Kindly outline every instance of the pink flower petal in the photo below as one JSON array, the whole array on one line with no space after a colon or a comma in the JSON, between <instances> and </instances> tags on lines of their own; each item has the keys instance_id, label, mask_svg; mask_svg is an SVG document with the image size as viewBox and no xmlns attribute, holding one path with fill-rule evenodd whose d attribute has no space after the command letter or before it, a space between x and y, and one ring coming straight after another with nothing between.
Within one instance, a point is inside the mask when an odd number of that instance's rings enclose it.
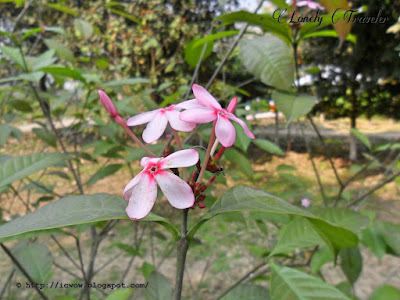
<instances>
[{"instance_id":1,"label":"pink flower petal","mask_svg":"<svg viewBox=\"0 0 400 300\"><path fill-rule=\"evenodd\" d=\"M184 209L193 206L195 198L193 192L191 188L187 183L177 176L170 172L162 171L155 174L154 177L167 199L173 207L180 209Z\"/></svg>"},{"instance_id":2,"label":"pink flower petal","mask_svg":"<svg viewBox=\"0 0 400 300\"><path fill-rule=\"evenodd\" d=\"M169 122L170 126L174 129L178 131L188 132L193 130L196 126L196 124L194 123L190 123L183 121L179 119L180 114L181 113L175 110L170 110L172 111L166 111L166 116Z\"/></svg>"},{"instance_id":3,"label":"pink flower petal","mask_svg":"<svg viewBox=\"0 0 400 300\"><path fill-rule=\"evenodd\" d=\"M251 132L245 122L235 116L236 115L231 114L227 114L227 117L232 120L240 124L243 128L247 136L253 139L255 138L254 134Z\"/></svg>"},{"instance_id":4,"label":"pink flower petal","mask_svg":"<svg viewBox=\"0 0 400 300\"><path fill-rule=\"evenodd\" d=\"M190 100L184 101L180 103L175 105L176 108L185 109L199 108L203 107L196 99L192 99Z\"/></svg>"},{"instance_id":5,"label":"pink flower petal","mask_svg":"<svg viewBox=\"0 0 400 300\"><path fill-rule=\"evenodd\" d=\"M220 109L222 108L220 104L217 101L206 89L199 85L195 84L194 83L192 89L197 101L202 105L202 106L216 109Z\"/></svg>"},{"instance_id":6,"label":"pink flower petal","mask_svg":"<svg viewBox=\"0 0 400 300\"><path fill-rule=\"evenodd\" d=\"M143 157L140 162L140 165L143 167L148 167L146 166L150 163L157 164L161 159L162 158L154 157Z\"/></svg>"},{"instance_id":7,"label":"pink flower petal","mask_svg":"<svg viewBox=\"0 0 400 300\"><path fill-rule=\"evenodd\" d=\"M222 116L218 116L218 119L216 123L215 130L216 136L217 138L224 147L228 147L232 146L235 141L235 136L236 134L234 126L231 123L226 117Z\"/></svg>"},{"instance_id":8,"label":"pink flower petal","mask_svg":"<svg viewBox=\"0 0 400 300\"><path fill-rule=\"evenodd\" d=\"M186 150L182 150L175 152L172 154L162 159L160 163L162 169L175 168L183 167L187 167L195 165L198 161L199 159L199 155L196 149L186 149Z\"/></svg>"},{"instance_id":9,"label":"pink flower petal","mask_svg":"<svg viewBox=\"0 0 400 300\"><path fill-rule=\"evenodd\" d=\"M227 110L228 112L233 113L235 110L237 105L237 101L238 102L236 97L232 99L229 104Z\"/></svg>"},{"instance_id":10,"label":"pink flower petal","mask_svg":"<svg viewBox=\"0 0 400 300\"><path fill-rule=\"evenodd\" d=\"M140 114L134 116L128 119L126 123L129 126L134 126L144 124L150 122L156 115L160 110L161 109L157 109L157 110L150 111L148 112L144 112Z\"/></svg>"},{"instance_id":11,"label":"pink flower petal","mask_svg":"<svg viewBox=\"0 0 400 300\"><path fill-rule=\"evenodd\" d=\"M132 193L132 189L138 184L141 179L143 175L143 171L142 171L134 177L126 186L123 193L124 197L126 201L129 201L129 197L130 198Z\"/></svg>"},{"instance_id":12,"label":"pink flower petal","mask_svg":"<svg viewBox=\"0 0 400 300\"><path fill-rule=\"evenodd\" d=\"M216 114L214 109L208 108L196 108L192 109L189 109L184 111L180 113L180 120L188 122L197 123L199 124L206 123L213 121L217 118Z\"/></svg>"},{"instance_id":13,"label":"pink flower petal","mask_svg":"<svg viewBox=\"0 0 400 300\"><path fill-rule=\"evenodd\" d=\"M161 137L165 130L168 123L168 120L164 112L159 111L152 119L148 124L142 135L143 139L146 143L151 143L157 140Z\"/></svg>"},{"instance_id":14,"label":"pink flower petal","mask_svg":"<svg viewBox=\"0 0 400 300\"><path fill-rule=\"evenodd\" d=\"M156 182L153 177L148 174L144 173L141 177L138 183L133 188L129 199L129 203L126 209L126 212L131 219L141 219L145 217L151 210L157 198L157 186Z\"/></svg>"}]
</instances>

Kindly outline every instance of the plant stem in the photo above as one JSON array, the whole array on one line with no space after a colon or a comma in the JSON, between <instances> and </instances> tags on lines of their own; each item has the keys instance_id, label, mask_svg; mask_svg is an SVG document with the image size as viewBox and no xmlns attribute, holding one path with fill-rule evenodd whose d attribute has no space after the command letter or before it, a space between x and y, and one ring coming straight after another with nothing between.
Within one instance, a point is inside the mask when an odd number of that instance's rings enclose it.
<instances>
[{"instance_id":1,"label":"plant stem","mask_svg":"<svg viewBox=\"0 0 400 300\"><path fill-rule=\"evenodd\" d=\"M195 182L200 183L203 177L207 167L209 158L210 158L211 149L213 145L215 138L215 129L216 121L214 121L213 126L213 128L210 137L207 150L206 151L202 167L197 180L197 181Z\"/></svg>"},{"instance_id":2,"label":"plant stem","mask_svg":"<svg viewBox=\"0 0 400 300\"><path fill-rule=\"evenodd\" d=\"M120 118L122 122L118 122L116 119L118 125L120 125L131 138L141 147L149 154L154 157L159 157L155 154L145 145L143 143L131 130L125 123L122 119L123 118Z\"/></svg>"},{"instance_id":3,"label":"plant stem","mask_svg":"<svg viewBox=\"0 0 400 300\"><path fill-rule=\"evenodd\" d=\"M184 209L182 213L182 218L181 237L177 244L177 258L176 277L176 281L173 300L180 300L181 298L183 283L184 272L187 253L189 246L189 242L187 238L187 221L188 213L189 209Z\"/></svg>"}]
</instances>

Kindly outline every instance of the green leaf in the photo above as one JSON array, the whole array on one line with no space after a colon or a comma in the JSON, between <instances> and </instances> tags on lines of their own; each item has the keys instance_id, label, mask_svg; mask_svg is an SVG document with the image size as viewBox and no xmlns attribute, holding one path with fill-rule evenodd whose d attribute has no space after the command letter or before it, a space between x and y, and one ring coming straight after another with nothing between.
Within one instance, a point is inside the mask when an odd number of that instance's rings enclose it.
<instances>
[{"instance_id":1,"label":"green leaf","mask_svg":"<svg viewBox=\"0 0 400 300\"><path fill-rule=\"evenodd\" d=\"M313 226L306 218L297 217L282 228L280 237L274 248L269 256L272 256L278 254L288 254L299 248L305 248L312 247L318 245L325 244L319 235L314 229Z\"/></svg>"},{"instance_id":2,"label":"green leaf","mask_svg":"<svg viewBox=\"0 0 400 300\"><path fill-rule=\"evenodd\" d=\"M119 15L123 17L140 25L141 24L139 19L135 17L124 11L112 8L113 9L110 9L111 12Z\"/></svg>"},{"instance_id":3,"label":"green leaf","mask_svg":"<svg viewBox=\"0 0 400 300\"><path fill-rule=\"evenodd\" d=\"M169 300L173 298L172 295L172 285L170 281L164 276L160 273L156 271L155 271L151 273L151 274L147 279L150 284L149 285L145 290L145 299L148 300Z\"/></svg>"},{"instance_id":4,"label":"green leaf","mask_svg":"<svg viewBox=\"0 0 400 300\"><path fill-rule=\"evenodd\" d=\"M22 36L21 41L21 42L25 40L25 39L38 32L40 32L44 30L42 27L37 27L39 28L34 28L29 30Z\"/></svg>"},{"instance_id":5,"label":"green leaf","mask_svg":"<svg viewBox=\"0 0 400 300\"><path fill-rule=\"evenodd\" d=\"M58 33L63 35L67 35L67 34L63 28L54 26L47 26L43 28L45 29L44 30L48 32L53 32Z\"/></svg>"},{"instance_id":6,"label":"green leaf","mask_svg":"<svg viewBox=\"0 0 400 300\"><path fill-rule=\"evenodd\" d=\"M36 72L28 73L26 73L18 75L18 79L34 82L38 83L43 76L44 76L44 72L40 71Z\"/></svg>"},{"instance_id":7,"label":"green leaf","mask_svg":"<svg viewBox=\"0 0 400 300\"><path fill-rule=\"evenodd\" d=\"M128 288L121 288L119 289L118 289L109 294L105 299L106 300L127 300L132 299L134 289Z\"/></svg>"},{"instance_id":8,"label":"green leaf","mask_svg":"<svg viewBox=\"0 0 400 300\"><path fill-rule=\"evenodd\" d=\"M55 148L57 147L57 141L55 137L48 129L40 128L35 128L31 130L42 140L49 145Z\"/></svg>"},{"instance_id":9,"label":"green leaf","mask_svg":"<svg viewBox=\"0 0 400 300\"><path fill-rule=\"evenodd\" d=\"M356 233L360 233L363 229L367 227L369 223L368 217L360 214L347 208L331 207L322 207L318 208L312 208L311 211L313 214L319 217L332 223L340 226Z\"/></svg>"},{"instance_id":10,"label":"green leaf","mask_svg":"<svg viewBox=\"0 0 400 300\"><path fill-rule=\"evenodd\" d=\"M267 33L265 36L243 39L240 43L240 53L242 61L248 71L265 84L277 88L277 89L291 91L294 80L294 74L295 68L293 52L291 48L286 43L276 36Z\"/></svg>"},{"instance_id":11,"label":"green leaf","mask_svg":"<svg viewBox=\"0 0 400 300\"><path fill-rule=\"evenodd\" d=\"M370 300L396 300L400 299L400 290L396 288L393 286L385 284L376 288L369 299Z\"/></svg>"},{"instance_id":12,"label":"green leaf","mask_svg":"<svg viewBox=\"0 0 400 300\"><path fill-rule=\"evenodd\" d=\"M317 37L330 37L337 38L339 37L337 32L334 30L320 30L322 31L318 31L310 33L309 33L303 36L302 39L307 39ZM347 34L346 40L354 44L355 46L357 43L357 39L355 35L351 34L349 34L348 36Z\"/></svg>"},{"instance_id":13,"label":"green leaf","mask_svg":"<svg viewBox=\"0 0 400 300\"><path fill-rule=\"evenodd\" d=\"M0 35L6 36L7 37L13 41L15 42L15 37L11 34L4 31L1 31L0 29Z\"/></svg>"},{"instance_id":14,"label":"green leaf","mask_svg":"<svg viewBox=\"0 0 400 300\"><path fill-rule=\"evenodd\" d=\"M123 165L121 164L110 164L112 165L107 165L106 167L101 169L94 174L89 180L87 183L87 186L93 185L95 183L100 180L117 172Z\"/></svg>"},{"instance_id":15,"label":"green leaf","mask_svg":"<svg viewBox=\"0 0 400 300\"><path fill-rule=\"evenodd\" d=\"M63 4L49 3L44 3L43 5L49 8L51 8L55 10L59 11L63 13L69 14L73 16L78 16L79 14L79 12L75 9L73 9L68 6L62 5Z\"/></svg>"},{"instance_id":16,"label":"green leaf","mask_svg":"<svg viewBox=\"0 0 400 300\"><path fill-rule=\"evenodd\" d=\"M54 63L57 59L55 56L54 58L55 52L54 48L43 53L35 59L32 69L34 71L36 71L42 68L47 67Z\"/></svg>"},{"instance_id":17,"label":"green leaf","mask_svg":"<svg viewBox=\"0 0 400 300\"><path fill-rule=\"evenodd\" d=\"M251 13L244 11L241 11L223 15L216 18L215 20L219 20L223 21L222 27L236 22L245 22L251 25L256 25L260 27L266 32L269 32L277 36L283 40L286 44L290 45L292 40L292 36L290 26L286 23L279 23L269 14L257 14Z\"/></svg>"},{"instance_id":18,"label":"green leaf","mask_svg":"<svg viewBox=\"0 0 400 300\"><path fill-rule=\"evenodd\" d=\"M392 223L386 222L379 222L378 225L379 232L380 232L386 244L389 248L390 251L394 254L400 257L400 225L390 224Z\"/></svg>"},{"instance_id":19,"label":"green leaf","mask_svg":"<svg viewBox=\"0 0 400 300\"><path fill-rule=\"evenodd\" d=\"M80 81L84 83L86 83L86 81L85 79L79 72L69 68L63 67L45 67L47 68L42 68L41 70L47 73L49 73L55 76L59 76L68 77L79 80Z\"/></svg>"},{"instance_id":20,"label":"green leaf","mask_svg":"<svg viewBox=\"0 0 400 300\"><path fill-rule=\"evenodd\" d=\"M30 175L48 167L56 164L62 161L67 158L65 156L59 153L39 153L35 154L30 154L9 159L0 162L0 187L4 186L26 177Z\"/></svg>"},{"instance_id":21,"label":"green leaf","mask_svg":"<svg viewBox=\"0 0 400 300\"><path fill-rule=\"evenodd\" d=\"M334 258L330 249L326 246L321 246L323 247L319 247L312 257L310 264L310 269L312 273L312 274L316 274L320 271L322 266L327 263L334 260Z\"/></svg>"},{"instance_id":22,"label":"green leaf","mask_svg":"<svg viewBox=\"0 0 400 300\"><path fill-rule=\"evenodd\" d=\"M250 284L239 284L238 286L233 289L220 300L241 300L245 299L258 300L266 300L270 299L269 296L269 291L263 287L258 285Z\"/></svg>"},{"instance_id":23,"label":"green leaf","mask_svg":"<svg viewBox=\"0 0 400 300\"><path fill-rule=\"evenodd\" d=\"M25 270L31 277L34 282L41 284L45 284L49 278L51 274L51 270L53 259L50 252L46 246L42 244L34 243L28 243L25 241L20 241L12 250L13 254Z\"/></svg>"},{"instance_id":24,"label":"green leaf","mask_svg":"<svg viewBox=\"0 0 400 300\"><path fill-rule=\"evenodd\" d=\"M128 254L132 256L136 256L139 255L139 251L134 248L134 247L127 244L122 243L118 242L112 244L114 245Z\"/></svg>"},{"instance_id":25,"label":"green leaf","mask_svg":"<svg viewBox=\"0 0 400 300\"><path fill-rule=\"evenodd\" d=\"M341 261L340 262L341 268L349 281L352 285L355 283L361 273L362 269L362 257L360 252L358 248L356 247L354 248L343 249L340 253L340 257Z\"/></svg>"},{"instance_id":26,"label":"green leaf","mask_svg":"<svg viewBox=\"0 0 400 300\"><path fill-rule=\"evenodd\" d=\"M0 147L2 147L7 141L10 136L17 135L17 136L22 134L20 130L18 128L10 126L7 124L0 124Z\"/></svg>"},{"instance_id":27,"label":"green leaf","mask_svg":"<svg viewBox=\"0 0 400 300\"><path fill-rule=\"evenodd\" d=\"M334 287L326 283L319 279L305 273L292 268L278 266L271 262L271 272L270 295L271 299L288 300L322 299L339 300L351 300Z\"/></svg>"},{"instance_id":28,"label":"green leaf","mask_svg":"<svg viewBox=\"0 0 400 300\"><path fill-rule=\"evenodd\" d=\"M258 146L260 148L272 154L283 156L284 154L280 147L276 144L268 140L262 139L255 139L251 141Z\"/></svg>"},{"instance_id":29,"label":"green leaf","mask_svg":"<svg viewBox=\"0 0 400 300\"><path fill-rule=\"evenodd\" d=\"M75 29L83 39L89 39L93 34L93 27L89 22L85 20L80 18L76 18L75 20L74 18L74 23Z\"/></svg>"},{"instance_id":30,"label":"green leaf","mask_svg":"<svg viewBox=\"0 0 400 300\"><path fill-rule=\"evenodd\" d=\"M66 47L59 41L51 39L44 39L44 41L48 48L53 49L54 49L57 55L60 59L64 59L70 62L74 62L75 60L74 55L72 51Z\"/></svg>"},{"instance_id":31,"label":"green leaf","mask_svg":"<svg viewBox=\"0 0 400 300\"><path fill-rule=\"evenodd\" d=\"M139 77L137 77L135 78L121 79L109 81L103 84L103 86L108 87L118 87L124 85L128 85L145 84L150 83L150 79Z\"/></svg>"},{"instance_id":32,"label":"green leaf","mask_svg":"<svg viewBox=\"0 0 400 300\"><path fill-rule=\"evenodd\" d=\"M238 123L234 122L231 123L234 125L236 132L236 137L235 146L236 146L242 150L244 152L246 152L250 144L250 139L245 133L243 129Z\"/></svg>"},{"instance_id":33,"label":"green leaf","mask_svg":"<svg viewBox=\"0 0 400 300\"><path fill-rule=\"evenodd\" d=\"M351 131L352 134L357 138L370 150L371 150L371 144L369 138L365 135L360 132L355 128L352 128Z\"/></svg>"},{"instance_id":34,"label":"green leaf","mask_svg":"<svg viewBox=\"0 0 400 300\"><path fill-rule=\"evenodd\" d=\"M275 101L277 109L283 113L288 123L296 119L307 115L318 102L314 96L302 94L290 94L278 92L274 92L272 95L272 99Z\"/></svg>"},{"instance_id":35,"label":"green leaf","mask_svg":"<svg viewBox=\"0 0 400 300\"><path fill-rule=\"evenodd\" d=\"M118 196L107 194L93 194L89 195L69 196L50 203L34 211L5 224L0 227L0 242L12 239L16 239L23 234L30 233L30 236L40 235L46 232L52 233L52 230L75 225L93 223L115 219L129 219L125 211L127 204L125 200ZM158 223L162 225L171 232L175 240L179 240L180 236L178 229L163 217L150 213L144 218L139 221L149 221Z\"/></svg>"},{"instance_id":36,"label":"green leaf","mask_svg":"<svg viewBox=\"0 0 400 300\"><path fill-rule=\"evenodd\" d=\"M19 49L20 48L7 46L3 46L1 47L0 47L2 55L6 56L7 57L12 61L20 66L24 69L25 69L25 66L23 58Z\"/></svg>"},{"instance_id":37,"label":"green leaf","mask_svg":"<svg viewBox=\"0 0 400 300\"><path fill-rule=\"evenodd\" d=\"M306 217L321 237L328 245L336 256L339 251L344 248L351 248L357 246L358 240L357 236L352 232L347 229L331 224L303 209L292 205L286 201L268 193L262 190L242 186L238 186L232 188L223 194L214 204L206 214L202 216L198 222L190 229L188 235L189 239L193 238L197 230L208 220L217 215L228 212L239 211L253 211L271 213L281 215L292 215Z\"/></svg>"},{"instance_id":38,"label":"green leaf","mask_svg":"<svg viewBox=\"0 0 400 300\"><path fill-rule=\"evenodd\" d=\"M386 253L386 244L382 236L376 226L372 225L362 231L362 233L361 240L363 244L370 248L370 249L380 260Z\"/></svg>"},{"instance_id":39,"label":"green leaf","mask_svg":"<svg viewBox=\"0 0 400 300\"><path fill-rule=\"evenodd\" d=\"M152 265L146 262L144 262L141 267L140 269L142 272L144 278L147 279L148 279L148 278L151 274L152 273L155 271L155 267Z\"/></svg>"},{"instance_id":40,"label":"green leaf","mask_svg":"<svg viewBox=\"0 0 400 300\"><path fill-rule=\"evenodd\" d=\"M229 148L225 150L224 157L233 164L238 167L238 170L244 174L250 179L252 178L253 174L252 166L250 161L247 158L247 157L237 150L232 148Z\"/></svg>"},{"instance_id":41,"label":"green leaf","mask_svg":"<svg viewBox=\"0 0 400 300\"><path fill-rule=\"evenodd\" d=\"M220 32L213 34L211 34L203 38L196 38L189 42L187 44L184 51L185 57L185 61L192 67L196 67L200 58L204 44L207 43L207 47L203 56L203 61L212 53L214 42L215 40L235 35L240 31L234 30L231 31L226 31Z\"/></svg>"}]
</instances>

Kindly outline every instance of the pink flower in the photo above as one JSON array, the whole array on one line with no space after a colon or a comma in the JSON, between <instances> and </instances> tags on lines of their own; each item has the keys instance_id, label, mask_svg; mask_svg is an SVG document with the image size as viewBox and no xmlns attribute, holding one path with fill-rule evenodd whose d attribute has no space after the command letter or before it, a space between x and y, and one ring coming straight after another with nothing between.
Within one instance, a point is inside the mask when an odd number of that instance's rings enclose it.
<instances>
[{"instance_id":1,"label":"pink flower","mask_svg":"<svg viewBox=\"0 0 400 300\"><path fill-rule=\"evenodd\" d=\"M238 118L232 113L235 109L237 104L237 98L232 99L227 109L223 109L213 96L205 89L198 85L194 84L192 89L197 101L201 106L190 108L185 111L181 112L180 117L182 121L197 123L208 123L216 120L215 129L216 137L224 147L231 147L235 141L236 132L234 126L231 124L230 119L240 124L243 128L247 136L251 138L255 138L245 123L245 122Z\"/></svg>"},{"instance_id":2,"label":"pink flower","mask_svg":"<svg viewBox=\"0 0 400 300\"><path fill-rule=\"evenodd\" d=\"M165 108L162 108L147 112L142 113L132 117L125 123L129 126L134 126L143 124L148 123L148 124L142 135L143 139L146 143L151 143L157 140L161 137L165 130L168 122L173 129L179 131L187 132L191 131L196 127L196 123L191 123L180 120L179 116L181 112L179 111L182 109L191 108L199 106L196 100L189 100L176 105L172 105Z\"/></svg>"},{"instance_id":3,"label":"pink flower","mask_svg":"<svg viewBox=\"0 0 400 300\"><path fill-rule=\"evenodd\" d=\"M311 9L314 10L319 9L323 10L324 8L323 6L318 3L317 3L313 1L299 1L297 4L298 7L307 6Z\"/></svg>"},{"instance_id":4,"label":"pink flower","mask_svg":"<svg viewBox=\"0 0 400 300\"><path fill-rule=\"evenodd\" d=\"M124 191L124 199L129 202L126 212L131 219L140 219L145 217L151 210L157 198L157 184L172 206L179 209L185 209L193 206L195 199L192 189L186 182L166 169L192 166L196 164L199 159L199 155L197 151L193 149L189 149L176 152L164 158L148 157L142 157L140 165L145 168L129 182Z\"/></svg>"},{"instance_id":5,"label":"pink flower","mask_svg":"<svg viewBox=\"0 0 400 300\"><path fill-rule=\"evenodd\" d=\"M301 206L302 206L306 208L310 207L311 203L310 199L306 198L302 198L304 199L301 199Z\"/></svg>"}]
</instances>

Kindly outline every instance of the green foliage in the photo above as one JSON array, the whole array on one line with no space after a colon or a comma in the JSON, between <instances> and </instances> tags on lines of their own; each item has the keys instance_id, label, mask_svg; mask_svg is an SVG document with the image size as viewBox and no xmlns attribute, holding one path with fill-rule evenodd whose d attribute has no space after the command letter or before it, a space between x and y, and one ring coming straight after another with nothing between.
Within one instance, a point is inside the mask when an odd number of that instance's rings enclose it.
<instances>
[{"instance_id":1,"label":"green foliage","mask_svg":"<svg viewBox=\"0 0 400 300\"><path fill-rule=\"evenodd\" d=\"M34 243L29 243L25 241L22 241L15 245L12 250L13 254L24 269L30 276L35 283L46 284L46 281L50 278L53 259L50 252L46 246L42 244Z\"/></svg>"},{"instance_id":2,"label":"green foliage","mask_svg":"<svg viewBox=\"0 0 400 300\"><path fill-rule=\"evenodd\" d=\"M242 186L238 186L230 189L221 196L214 204L206 214L202 216L198 222L189 230L188 237L192 239L199 227L211 218L222 213L238 211L253 211L287 215L301 216L307 218L321 238L328 244L335 256L341 249L355 247L358 242L357 236L352 232L342 227L327 222L320 218L277 197L260 190Z\"/></svg>"},{"instance_id":3,"label":"green foliage","mask_svg":"<svg viewBox=\"0 0 400 300\"><path fill-rule=\"evenodd\" d=\"M292 49L281 39L271 34L267 34L264 36L243 39L240 43L240 51L242 60L247 70L265 84L281 90L291 91L294 79L294 75L295 67L293 53Z\"/></svg>"},{"instance_id":4,"label":"green foliage","mask_svg":"<svg viewBox=\"0 0 400 300\"><path fill-rule=\"evenodd\" d=\"M132 294L133 296L134 289L130 289L122 288L120 289L118 289L109 294L105 299L108 300L127 300L132 299Z\"/></svg>"},{"instance_id":5,"label":"green foliage","mask_svg":"<svg viewBox=\"0 0 400 300\"><path fill-rule=\"evenodd\" d=\"M351 131L351 133L363 143L369 149L371 149L371 144L367 136L358 131L356 128L352 128Z\"/></svg>"},{"instance_id":6,"label":"green foliage","mask_svg":"<svg viewBox=\"0 0 400 300\"><path fill-rule=\"evenodd\" d=\"M369 300L396 300L400 298L400 290L390 285L382 285L375 289L373 293L370 297Z\"/></svg>"},{"instance_id":7,"label":"green foliage","mask_svg":"<svg viewBox=\"0 0 400 300\"><path fill-rule=\"evenodd\" d=\"M302 299L334 299L347 300L350 299L338 290L319 279L307 274L292 268L278 266L271 262L271 281L270 285L271 299L291 300Z\"/></svg>"},{"instance_id":8,"label":"green foliage","mask_svg":"<svg viewBox=\"0 0 400 300\"><path fill-rule=\"evenodd\" d=\"M251 141L262 149L272 154L277 154L275 155L283 156L284 154L280 147L274 143L268 140L260 139L255 139Z\"/></svg>"},{"instance_id":9,"label":"green foliage","mask_svg":"<svg viewBox=\"0 0 400 300\"><path fill-rule=\"evenodd\" d=\"M16 238L20 235L26 233L36 233L41 234L42 232L49 231L55 229L81 224L93 223L101 221L116 219L128 219L125 210L127 204L124 200L117 196L106 194L95 194L91 195L86 195L65 197L40 208L33 212L0 226L0 241L10 240ZM153 221L163 225L172 233L176 240L179 236L179 232L175 227L165 219L152 213L151 213L142 221Z\"/></svg>"},{"instance_id":10,"label":"green foliage","mask_svg":"<svg viewBox=\"0 0 400 300\"><path fill-rule=\"evenodd\" d=\"M164 276L160 273L154 270L148 278L148 282L150 282L149 286L145 290L145 299L148 300L168 300L172 298L172 285L170 281Z\"/></svg>"},{"instance_id":11,"label":"green foliage","mask_svg":"<svg viewBox=\"0 0 400 300\"><path fill-rule=\"evenodd\" d=\"M0 162L0 187L4 186L26 177L41 170L45 169L58 163L62 161L67 158L65 156L59 153L39 153L35 154L30 154L18 157L10 158L6 160Z\"/></svg>"},{"instance_id":12,"label":"green foliage","mask_svg":"<svg viewBox=\"0 0 400 300\"><path fill-rule=\"evenodd\" d=\"M286 119L287 123L289 123L296 119L304 116L308 114L317 103L317 99L313 96L309 95L286 94L279 92L275 92L271 95L276 104L277 109L283 113Z\"/></svg>"},{"instance_id":13,"label":"green foliage","mask_svg":"<svg viewBox=\"0 0 400 300\"><path fill-rule=\"evenodd\" d=\"M245 299L264 300L268 300L269 298L269 292L263 287L257 285L249 284L239 284L238 286L233 289L227 294L223 297L222 296L221 300L240 300Z\"/></svg>"}]
</instances>

